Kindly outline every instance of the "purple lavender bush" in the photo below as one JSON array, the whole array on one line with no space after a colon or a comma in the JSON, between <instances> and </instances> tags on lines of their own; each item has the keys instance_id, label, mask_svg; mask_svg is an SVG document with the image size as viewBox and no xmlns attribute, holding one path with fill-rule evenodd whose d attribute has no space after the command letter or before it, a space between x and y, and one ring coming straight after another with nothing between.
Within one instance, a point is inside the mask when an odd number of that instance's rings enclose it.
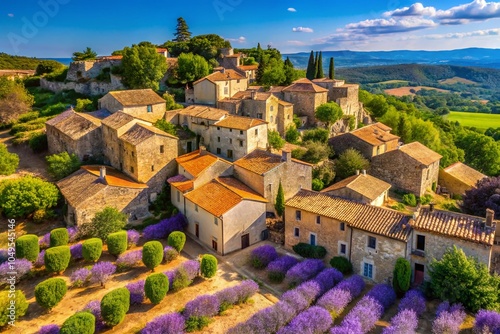
<instances>
[{"instance_id":1,"label":"purple lavender bush","mask_svg":"<svg viewBox=\"0 0 500 334\"><path fill-rule=\"evenodd\" d=\"M476 334L492 333L496 334L500 333L500 315L498 312L486 310L480 310L476 315L473 329Z\"/></svg>"},{"instance_id":2,"label":"purple lavender bush","mask_svg":"<svg viewBox=\"0 0 500 334\"><path fill-rule=\"evenodd\" d=\"M18 281L26 275L32 271L33 265L29 260L25 259L16 259L15 264L15 273L16 281ZM11 264L9 262L5 262L1 264L0 265L0 277L9 277L12 275L8 273L14 272L13 271L10 267ZM1 284L7 282L4 280L2 280Z\"/></svg>"},{"instance_id":3,"label":"purple lavender bush","mask_svg":"<svg viewBox=\"0 0 500 334\"><path fill-rule=\"evenodd\" d=\"M418 326L418 319L417 315L415 311L410 309L403 309L396 314L391 320L391 324L383 330L383 334L410 334L415 332Z\"/></svg>"},{"instance_id":4,"label":"purple lavender bush","mask_svg":"<svg viewBox=\"0 0 500 334\"><path fill-rule=\"evenodd\" d=\"M272 306L261 310L253 315L246 323L247 327L243 327L243 329L249 329L243 334L250 333L275 333L282 327L289 323L291 319L293 319L297 313L294 307L293 307L288 303L280 301ZM233 333L240 333L236 331Z\"/></svg>"},{"instance_id":5,"label":"purple lavender bush","mask_svg":"<svg viewBox=\"0 0 500 334\"><path fill-rule=\"evenodd\" d=\"M232 327L226 331L226 334L240 334L257 333L261 333L259 332L254 331L250 324L246 322L241 322L243 323L238 323L237 325ZM264 333L268 333L266 332L261 332Z\"/></svg>"},{"instance_id":6,"label":"purple lavender bush","mask_svg":"<svg viewBox=\"0 0 500 334\"><path fill-rule=\"evenodd\" d=\"M250 262L253 267L257 269L261 269L267 267L269 263L277 259L279 255L274 247L270 245L262 245L252 250L250 257Z\"/></svg>"},{"instance_id":7,"label":"purple lavender bush","mask_svg":"<svg viewBox=\"0 0 500 334\"><path fill-rule=\"evenodd\" d=\"M103 319L101 315L101 305L99 300L95 300L87 303L87 305L81 310L84 311L88 311L94 315L95 319L95 333L99 332L105 328L105 325Z\"/></svg>"},{"instance_id":8,"label":"purple lavender bush","mask_svg":"<svg viewBox=\"0 0 500 334\"><path fill-rule=\"evenodd\" d=\"M317 275L321 271L325 268L323 261L318 259L307 259L297 264L288 270L286 274L286 279L291 286L295 286Z\"/></svg>"},{"instance_id":9,"label":"purple lavender bush","mask_svg":"<svg viewBox=\"0 0 500 334\"><path fill-rule=\"evenodd\" d=\"M137 249L139 250L134 250L120 255L116 261L116 265L118 269L118 270L123 271L129 269L142 263L142 249Z\"/></svg>"},{"instance_id":10,"label":"purple lavender bush","mask_svg":"<svg viewBox=\"0 0 500 334\"><path fill-rule=\"evenodd\" d=\"M138 280L140 281L133 282L126 285L126 288L129 290L130 294L130 303L131 305L136 304L140 304L144 302L145 298L145 292L144 290L145 280Z\"/></svg>"},{"instance_id":11,"label":"purple lavender bush","mask_svg":"<svg viewBox=\"0 0 500 334\"><path fill-rule=\"evenodd\" d=\"M150 321L141 332L141 334L182 334L186 332L184 330L185 326L185 319L181 314L177 313L172 313L159 316Z\"/></svg>"},{"instance_id":12,"label":"purple lavender bush","mask_svg":"<svg viewBox=\"0 0 500 334\"><path fill-rule=\"evenodd\" d=\"M354 322L357 318L361 326L362 330L365 334L375 327L376 321L380 318L383 313L384 308L379 302L372 297L365 295L346 316L341 324L345 325L346 320Z\"/></svg>"},{"instance_id":13,"label":"purple lavender bush","mask_svg":"<svg viewBox=\"0 0 500 334\"><path fill-rule=\"evenodd\" d=\"M127 240L128 248L130 248L137 245L140 238L140 234L138 231L131 229L133 230L127 230Z\"/></svg>"},{"instance_id":14,"label":"purple lavender bush","mask_svg":"<svg viewBox=\"0 0 500 334\"><path fill-rule=\"evenodd\" d=\"M318 283L320 287L320 295L324 294L327 291L331 289L337 284L343 280L343 275L341 272L334 268L327 268L319 273L314 279L314 281Z\"/></svg>"},{"instance_id":15,"label":"purple lavender bush","mask_svg":"<svg viewBox=\"0 0 500 334\"><path fill-rule=\"evenodd\" d=\"M323 295L318 301L316 305L321 307L327 310L331 315L333 319L337 318L344 310L347 305L351 302L352 298L350 292L342 289L335 288L330 290Z\"/></svg>"},{"instance_id":16,"label":"purple lavender bush","mask_svg":"<svg viewBox=\"0 0 500 334\"><path fill-rule=\"evenodd\" d=\"M163 220L156 224L146 227L143 231L143 236L144 240L148 241L153 240L163 239L167 238L170 233L174 231L182 231L187 227L187 222L184 216L180 212L174 216Z\"/></svg>"},{"instance_id":17,"label":"purple lavender bush","mask_svg":"<svg viewBox=\"0 0 500 334\"><path fill-rule=\"evenodd\" d=\"M313 306L297 315L287 326L282 328L278 330L277 334L294 334L298 333L317 334L322 334L328 330L331 326L333 321L329 313L324 308Z\"/></svg>"},{"instance_id":18,"label":"purple lavender bush","mask_svg":"<svg viewBox=\"0 0 500 334\"><path fill-rule=\"evenodd\" d=\"M70 280L72 287L81 287L87 283L90 277L91 273L91 271L87 268L81 268L76 270L71 274L70 279Z\"/></svg>"},{"instance_id":19,"label":"purple lavender bush","mask_svg":"<svg viewBox=\"0 0 500 334\"><path fill-rule=\"evenodd\" d=\"M69 238L69 242L72 243L77 241L80 236L79 233L79 231L77 227L71 227L67 228Z\"/></svg>"},{"instance_id":20,"label":"purple lavender bush","mask_svg":"<svg viewBox=\"0 0 500 334\"><path fill-rule=\"evenodd\" d=\"M195 278L199 276L200 268L200 262L196 260L189 260L181 264L181 266L186 272L189 280L191 281L195 279Z\"/></svg>"},{"instance_id":21,"label":"purple lavender bush","mask_svg":"<svg viewBox=\"0 0 500 334\"><path fill-rule=\"evenodd\" d=\"M336 326L331 329L329 333L332 334L365 334L365 332L363 332L361 322L356 318L352 318L350 319L344 319L344 320L340 326Z\"/></svg>"},{"instance_id":22,"label":"purple lavender bush","mask_svg":"<svg viewBox=\"0 0 500 334\"><path fill-rule=\"evenodd\" d=\"M179 253L178 254L177 250L170 246L165 246L164 249L164 258L163 258L165 263L168 263L174 260L178 257Z\"/></svg>"},{"instance_id":23,"label":"purple lavender bush","mask_svg":"<svg viewBox=\"0 0 500 334\"><path fill-rule=\"evenodd\" d=\"M83 258L82 249L83 247L81 243L79 243L70 246L71 259L74 260L78 260Z\"/></svg>"},{"instance_id":24,"label":"purple lavender bush","mask_svg":"<svg viewBox=\"0 0 500 334\"><path fill-rule=\"evenodd\" d=\"M164 273L167 277L169 281L169 291L173 291L173 283L177 275L178 270L176 269L172 269L174 270L165 271Z\"/></svg>"},{"instance_id":25,"label":"purple lavender bush","mask_svg":"<svg viewBox=\"0 0 500 334\"><path fill-rule=\"evenodd\" d=\"M220 306L218 298L214 295L201 295L192 300L186 304L183 313L184 318L187 319L193 317L212 317L218 314Z\"/></svg>"},{"instance_id":26,"label":"purple lavender bush","mask_svg":"<svg viewBox=\"0 0 500 334\"><path fill-rule=\"evenodd\" d=\"M285 255L269 263L265 270L268 272L268 277L272 283L281 283L284 279L287 271L292 267L298 263L298 260L294 257L289 255Z\"/></svg>"},{"instance_id":27,"label":"purple lavender bush","mask_svg":"<svg viewBox=\"0 0 500 334\"><path fill-rule=\"evenodd\" d=\"M45 262L44 263L45 250L41 250L35 262L34 263L35 268L40 268L44 266Z\"/></svg>"},{"instance_id":28,"label":"purple lavender bush","mask_svg":"<svg viewBox=\"0 0 500 334\"><path fill-rule=\"evenodd\" d=\"M38 334L59 334L60 328L58 325L54 324L50 324L41 327L38 332Z\"/></svg>"},{"instance_id":29,"label":"purple lavender bush","mask_svg":"<svg viewBox=\"0 0 500 334\"><path fill-rule=\"evenodd\" d=\"M294 290L302 295L308 303L310 305L314 302L319 295L320 295L321 289L320 285L315 281L311 280L312 281L307 281L301 284L294 289Z\"/></svg>"},{"instance_id":30,"label":"purple lavender bush","mask_svg":"<svg viewBox=\"0 0 500 334\"><path fill-rule=\"evenodd\" d=\"M385 310L389 307L395 302L396 298L396 294L394 290L390 285L384 284L376 284L367 294L367 296L374 298L377 302L378 300L379 304L383 306L384 310Z\"/></svg>"},{"instance_id":31,"label":"purple lavender bush","mask_svg":"<svg viewBox=\"0 0 500 334\"><path fill-rule=\"evenodd\" d=\"M433 323L432 329L434 334L458 334L460 330L461 325L465 319L466 315L462 305L457 303L451 305L446 301L439 305L436 312L437 316Z\"/></svg>"},{"instance_id":32,"label":"purple lavender bush","mask_svg":"<svg viewBox=\"0 0 500 334\"><path fill-rule=\"evenodd\" d=\"M235 289L237 296L237 304L240 304L245 302L252 296L259 291L259 285L252 280L244 280L238 285L233 288Z\"/></svg>"},{"instance_id":33,"label":"purple lavender bush","mask_svg":"<svg viewBox=\"0 0 500 334\"><path fill-rule=\"evenodd\" d=\"M39 239L39 245L41 249L45 249L49 247L50 245L50 232L49 232L44 235L44 236Z\"/></svg>"},{"instance_id":34,"label":"purple lavender bush","mask_svg":"<svg viewBox=\"0 0 500 334\"><path fill-rule=\"evenodd\" d=\"M281 296L281 301L287 303L294 309L295 313L298 313L306 309L306 308L310 306L310 304L303 295L295 290L290 290L286 292Z\"/></svg>"},{"instance_id":35,"label":"purple lavender bush","mask_svg":"<svg viewBox=\"0 0 500 334\"><path fill-rule=\"evenodd\" d=\"M421 316L426 310L426 301L423 293L418 290L408 290L400 302L398 310L400 312L405 309L412 310L416 313L417 317Z\"/></svg>"},{"instance_id":36,"label":"purple lavender bush","mask_svg":"<svg viewBox=\"0 0 500 334\"><path fill-rule=\"evenodd\" d=\"M99 262L92 267L91 271L91 275L90 282L94 284L97 283L104 287L106 282L108 281L112 274L116 273L116 266L110 262L102 261L103 262Z\"/></svg>"},{"instance_id":37,"label":"purple lavender bush","mask_svg":"<svg viewBox=\"0 0 500 334\"><path fill-rule=\"evenodd\" d=\"M336 289L344 290L349 291L350 294L352 299L353 299L359 296L364 289L365 287L365 283L362 277L358 275L354 275L343 281L336 286Z\"/></svg>"},{"instance_id":38,"label":"purple lavender bush","mask_svg":"<svg viewBox=\"0 0 500 334\"><path fill-rule=\"evenodd\" d=\"M231 287L219 291L215 293L215 295L219 301L220 306L219 313L223 312L234 305L237 304L238 300L238 296L237 291L233 288L235 287Z\"/></svg>"}]
</instances>

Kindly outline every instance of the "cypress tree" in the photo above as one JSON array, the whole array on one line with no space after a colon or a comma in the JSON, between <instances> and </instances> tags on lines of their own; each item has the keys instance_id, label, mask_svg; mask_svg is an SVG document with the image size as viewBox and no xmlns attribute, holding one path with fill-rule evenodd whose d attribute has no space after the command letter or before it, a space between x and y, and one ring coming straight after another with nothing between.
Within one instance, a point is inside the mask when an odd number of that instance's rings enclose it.
<instances>
[{"instance_id":1,"label":"cypress tree","mask_svg":"<svg viewBox=\"0 0 500 334\"><path fill-rule=\"evenodd\" d=\"M318 73L319 69L318 62L318 57L319 53L317 51L315 55L315 60L314 64L315 68L314 73L314 77L312 78L317 78Z\"/></svg>"},{"instance_id":2,"label":"cypress tree","mask_svg":"<svg viewBox=\"0 0 500 334\"><path fill-rule=\"evenodd\" d=\"M256 74L256 80L259 84L261 82L263 74L264 74L267 64L265 56L262 54L259 60L259 63L258 68Z\"/></svg>"},{"instance_id":3,"label":"cypress tree","mask_svg":"<svg viewBox=\"0 0 500 334\"><path fill-rule=\"evenodd\" d=\"M335 76L334 62L334 58L332 57L330 58L329 71L329 78L333 80Z\"/></svg>"},{"instance_id":4,"label":"cypress tree","mask_svg":"<svg viewBox=\"0 0 500 334\"><path fill-rule=\"evenodd\" d=\"M285 206L285 204L284 191L280 180L278 191L276 198L275 208L278 215L278 216L282 217L284 212Z\"/></svg>"},{"instance_id":5,"label":"cypress tree","mask_svg":"<svg viewBox=\"0 0 500 334\"><path fill-rule=\"evenodd\" d=\"M318 59L318 69L317 73L316 78L324 78L323 62L322 57L322 52L320 51Z\"/></svg>"},{"instance_id":6,"label":"cypress tree","mask_svg":"<svg viewBox=\"0 0 500 334\"><path fill-rule=\"evenodd\" d=\"M288 57L287 58L284 63L285 80L284 85L289 85L294 81L295 77L295 72L294 67L292 63Z\"/></svg>"},{"instance_id":7,"label":"cypress tree","mask_svg":"<svg viewBox=\"0 0 500 334\"><path fill-rule=\"evenodd\" d=\"M314 57L314 53L315 52L311 51L310 55L306 72L306 78L310 80L313 80L315 76L315 66Z\"/></svg>"}]
</instances>

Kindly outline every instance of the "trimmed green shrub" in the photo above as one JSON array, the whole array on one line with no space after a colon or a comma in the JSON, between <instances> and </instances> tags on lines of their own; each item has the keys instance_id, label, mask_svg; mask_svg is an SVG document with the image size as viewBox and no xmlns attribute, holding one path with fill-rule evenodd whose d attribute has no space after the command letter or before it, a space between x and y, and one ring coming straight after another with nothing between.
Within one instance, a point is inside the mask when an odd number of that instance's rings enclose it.
<instances>
[{"instance_id":1,"label":"trimmed green shrub","mask_svg":"<svg viewBox=\"0 0 500 334\"><path fill-rule=\"evenodd\" d=\"M187 319L185 323L186 325L186 332L191 332L198 331L209 325L209 324L211 322L211 318L205 316L201 317L196 317L192 316Z\"/></svg>"},{"instance_id":2,"label":"trimmed green shrub","mask_svg":"<svg viewBox=\"0 0 500 334\"><path fill-rule=\"evenodd\" d=\"M91 238L86 240L85 240L82 245L82 254L85 260L93 262L97 262L99 259L102 253L102 240L98 238Z\"/></svg>"},{"instance_id":3,"label":"trimmed green shrub","mask_svg":"<svg viewBox=\"0 0 500 334\"><path fill-rule=\"evenodd\" d=\"M176 272L173 278L172 286L172 290L175 291L179 291L185 288L191 284L192 282L189 277L187 271L181 266Z\"/></svg>"},{"instance_id":4,"label":"trimmed green shrub","mask_svg":"<svg viewBox=\"0 0 500 334\"><path fill-rule=\"evenodd\" d=\"M401 296L410 288L411 278L411 265L409 261L404 258L398 258L396 262L393 274L393 286L396 293Z\"/></svg>"},{"instance_id":5,"label":"trimmed green shrub","mask_svg":"<svg viewBox=\"0 0 500 334\"><path fill-rule=\"evenodd\" d=\"M67 245L69 241L69 236L68 232L66 228L55 228L57 229L53 229L50 233L50 247L53 247Z\"/></svg>"},{"instance_id":6,"label":"trimmed green shrub","mask_svg":"<svg viewBox=\"0 0 500 334\"><path fill-rule=\"evenodd\" d=\"M58 246L49 248L45 251L44 258L44 262L46 269L50 272L62 273L68 266L71 258L70 246Z\"/></svg>"},{"instance_id":7,"label":"trimmed green shrub","mask_svg":"<svg viewBox=\"0 0 500 334\"><path fill-rule=\"evenodd\" d=\"M109 234L106 241L109 253L117 256L123 253L127 250L128 245L127 232L125 231L121 231Z\"/></svg>"},{"instance_id":8,"label":"trimmed green shrub","mask_svg":"<svg viewBox=\"0 0 500 334\"><path fill-rule=\"evenodd\" d=\"M330 261L330 265L334 268L340 271L344 275L352 273L352 263L346 258L342 256L334 256Z\"/></svg>"},{"instance_id":9,"label":"trimmed green shrub","mask_svg":"<svg viewBox=\"0 0 500 334\"><path fill-rule=\"evenodd\" d=\"M200 267L201 273L203 277L208 278L215 276L217 269L218 262L216 257L210 254L206 254L202 256Z\"/></svg>"},{"instance_id":10,"label":"trimmed green shrub","mask_svg":"<svg viewBox=\"0 0 500 334\"><path fill-rule=\"evenodd\" d=\"M0 291L0 327L5 326L8 322L13 320L9 316L11 313L12 307L10 303L12 299L9 296L10 291L4 290L6 291ZM29 305L23 292L19 288L15 292L15 298L14 315L16 319L25 315Z\"/></svg>"},{"instance_id":11,"label":"trimmed green shrub","mask_svg":"<svg viewBox=\"0 0 500 334\"><path fill-rule=\"evenodd\" d=\"M39 245L38 236L32 234L28 234L22 236L17 239L15 243L16 249L16 256L18 259L23 258L33 262L37 259L39 252Z\"/></svg>"},{"instance_id":12,"label":"trimmed green shrub","mask_svg":"<svg viewBox=\"0 0 500 334\"><path fill-rule=\"evenodd\" d=\"M420 204L425 205L429 204L432 200L433 199L432 195L428 194L424 194L426 195L421 196L419 199Z\"/></svg>"},{"instance_id":13,"label":"trimmed green shrub","mask_svg":"<svg viewBox=\"0 0 500 334\"><path fill-rule=\"evenodd\" d=\"M159 304L163 300L167 293L169 289L169 281L167 276L163 273L155 273L157 274L152 274L147 277L145 281L144 289L146 297L154 304Z\"/></svg>"},{"instance_id":14,"label":"trimmed green shrub","mask_svg":"<svg viewBox=\"0 0 500 334\"><path fill-rule=\"evenodd\" d=\"M182 232L179 231L175 231L171 233L170 234L167 241L168 245L174 248L180 253L184 246L186 241L186 235Z\"/></svg>"},{"instance_id":15,"label":"trimmed green shrub","mask_svg":"<svg viewBox=\"0 0 500 334\"><path fill-rule=\"evenodd\" d=\"M96 321L95 317L92 313L85 311L81 312L78 312L66 319L60 329L59 334L95 334L95 321Z\"/></svg>"},{"instance_id":16,"label":"trimmed green shrub","mask_svg":"<svg viewBox=\"0 0 500 334\"><path fill-rule=\"evenodd\" d=\"M150 241L143 244L142 256L142 260L145 266L153 271L155 267L156 267L162 262L163 258L163 247L160 241Z\"/></svg>"},{"instance_id":17,"label":"trimmed green shrub","mask_svg":"<svg viewBox=\"0 0 500 334\"><path fill-rule=\"evenodd\" d=\"M124 287L115 289L108 293L102 298L101 303L101 315L105 323L109 326L113 327L121 323L129 309L130 305L130 291Z\"/></svg>"},{"instance_id":18,"label":"trimmed green shrub","mask_svg":"<svg viewBox=\"0 0 500 334\"><path fill-rule=\"evenodd\" d=\"M67 291L66 282L61 278L50 278L36 285L34 292L37 303L44 308L50 310L62 300Z\"/></svg>"},{"instance_id":19,"label":"trimmed green shrub","mask_svg":"<svg viewBox=\"0 0 500 334\"><path fill-rule=\"evenodd\" d=\"M407 205L412 207L416 207L417 205L417 200L415 195L413 194L404 194L402 198L403 203Z\"/></svg>"},{"instance_id":20,"label":"trimmed green shrub","mask_svg":"<svg viewBox=\"0 0 500 334\"><path fill-rule=\"evenodd\" d=\"M326 255L326 249L322 246L316 246L305 243L299 243L295 245L292 248L297 254L305 258L309 258L320 259L324 258Z\"/></svg>"}]
</instances>

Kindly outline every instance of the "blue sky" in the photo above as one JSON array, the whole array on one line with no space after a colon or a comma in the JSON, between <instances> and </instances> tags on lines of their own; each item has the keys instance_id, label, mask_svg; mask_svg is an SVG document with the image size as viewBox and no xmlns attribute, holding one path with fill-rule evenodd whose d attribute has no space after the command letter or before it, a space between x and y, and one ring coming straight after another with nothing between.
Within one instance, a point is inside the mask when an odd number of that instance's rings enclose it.
<instances>
[{"instance_id":1,"label":"blue sky","mask_svg":"<svg viewBox=\"0 0 500 334\"><path fill-rule=\"evenodd\" d=\"M356 50L360 51L381 50L441 50L471 47L500 48L500 2L481 0L444 0L440 1L370 0L345 1L333 0L306 1L302 0L217 0L167 1L63 0L0 0L0 52L39 57L70 57L72 53L90 46L101 55L106 55L117 49L146 40L159 44L173 38L177 17L181 16L185 18L193 35L215 33L231 41L234 47L253 47L259 42L264 46L271 44L283 53L316 50Z\"/></svg>"}]
</instances>

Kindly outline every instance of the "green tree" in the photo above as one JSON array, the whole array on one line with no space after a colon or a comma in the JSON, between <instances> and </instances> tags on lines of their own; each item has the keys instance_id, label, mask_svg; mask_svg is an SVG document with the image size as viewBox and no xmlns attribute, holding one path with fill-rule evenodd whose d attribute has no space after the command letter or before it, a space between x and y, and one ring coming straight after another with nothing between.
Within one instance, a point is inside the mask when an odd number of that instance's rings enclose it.
<instances>
[{"instance_id":1,"label":"green tree","mask_svg":"<svg viewBox=\"0 0 500 334\"><path fill-rule=\"evenodd\" d=\"M285 80L283 83L283 85L287 86L293 84L291 83L297 79L297 73L294 68L293 64L290 60L288 56L284 63L284 66Z\"/></svg>"},{"instance_id":2,"label":"green tree","mask_svg":"<svg viewBox=\"0 0 500 334\"><path fill-rule=\"evenodd\" d=\"M279 217L282 217L284 212L285 206L285 202L284 191L282 186L281 179L280 181L276 198L275 207L275 209Z\"/></svg>"},{"instance_id":3,"label":"green tree","mask_svg":"<svg viewBox=\"0 0 500 334\"><path fill-rule=\"evenodd\" d=\"M457 137L456 145L465 151L465 163L487 175L494 176L500 174L500 142L497 142L492 138L476 132L467 130Z\"/></svg>"},{"instance_id":4,"label":"green tree","mask_svg":"<svg viewBox=\"0 0 500 334\"><path fill-rule=\"evenodd\" d=\"M91 312L82 311L74 314L64 321L64 322L60 329L59 334L95 334L95 317Z\"/></svg>"},{"instance_id":5,"label":"green tree","mask_svg":"<svg viewBox=\"0 0 500 334\"><path fill-rule=\"evenodd\" d=\"M315 71L314 72L314 78L318 78L317 77L319 70L319 64L318 60L319 54L320 53L316 52L314 62Z\"/></svg>"},{"instance_id":6,"label":"green tree","mask_svg":"<svg viewBox=\"0 0 500 334\"><path fill-rule=\"evenodd\" d=\"M280 136L279 132L272 130L268 130L268 142L271 148L272 148L276 150L280 150L285 144L285 140Z\"/></svg>"},{"instance_id":7,"label":"green tree","mask_svg":"<svg viewBox=\"0 0 500 334\"><path fill-rule=\"evenodd\" d=\"M202 257L200 265L200 270L203 277L208 278L214 277L217 271L218 262L216 257L210 254L204 254Z\"/></svg>"},{"instance_id":8,"label":"green tree","mask_svg":"<svg viewBox=\"0 0 500 334\"><path fill-rule=\"evenodd\" d=\"M384 115L387 111L389 108L389 104L387 103L387 99L382 95L375 95L371 100L371 101L366 104L366 106L375 117L380 117Z\"/></svg>"},{"instance_id":9,"label":"green tree","mask_svg":"<svg viewBox=\"0 0 500 334\"><path fill-rule=\"evenodd\" d=\"M266 58L262 52L260 59L259 57L259 64L256 73L256 81L259 83L261 83L265 70L267 66L267 62Z\"/></svg>"},{"instance_id":10,"label":"green tree","mask_svg":"<svg viewBox=\"0 0 500 334\"><path fill-rule=\"evenodd\" d=\"M107 206L103 209L95 214L90 223L84 224L82 227L82 233L87 236L96 237L105 240L110 233L118 232L124 228L127 222L127 215L117 210L116 208Z\"/></svg>"},{"instance_id":11,"label":"green tree","mask_svg":"<svg viewBox=\"0 0 500 334\"><path fill-rule=\"evenodd\" d=\"M409 261L404 258L398 258L396 262L395 267L393 273L393 285L394 289L398 295L402 295L410 288L411 278L411 265Z\"/></svg>"},{"instance_id":12,"label":"green tree","mask_svg":"<svg viewBox=\"0 0 500 334\"><path fill-rule=\"evenodd\" d=\"M183 42L188 41L191 37L191 33L187 24L185 20L181 17L180 16L177 20L176 31L174 34L175 38L174 41L179 42Z\"/></svg>"},{"instance_id":13,"label":"green tree","mask_svg":"<svg viewBox=\"0 0 500 334\"><path fill-rule=\"evenodd\" d=\"M5 76L0 77L0 124L9 124L15 122L19 117L21 115L31 111L31 107L34 102L34 97L30 95L21 82L10 80Z\"/></svg>"},{"instance_id":14,"label":"green tree","mask_svg":"<svg viewBox=\"0 0 500 334\"><path fill-rule=\"evenodd\" d=\"M51 73L57 71L61 71L66 67L62 64L56 61L50 60L43 60L37 65L36 69L36 73L35 74L39 76L47 73Z\"/></svg>"},{"instance_id":15,"label":"green tree","mask_svg":"<svg viewBox=\"0 0 500 334\"><path fill-rule=\"evenodd\" d=\"M303 134L302 139L304 142L311 141L323 143L327 143L329 138L329 131L326 129L319 128L315 128L315 129L306 130Z\"/></svg>"},{"instance_id":16,"label":"green tree","mask_svg":"<svg viewBox=\"0 0 500 334\"><path fill-rule=\"evenodd\" d=\"M167 64L164 57L156 52L156 48L154 47L133 45L135 46L125 48L123 52L122 66L123 70L123 78L124 82L128 87L136 89L149 88L155 90L159 90L159 82L163 77L167 69Z\"/></svg>"},{"instance_id":17,"label":"green tree","mask_svg":"<svg viewBox=\"0 0 500 334\"><path fill-rule=\"evenodd\" d=\"M167 242L167 244L175 249L179 254L181 251L184 247L186 240L186 236L183 232L179 231L174 231L168 235Z\"/></svg>"},{"instance_id":18,"label":"green tree","mask_svg":"<svg viewBox=\"0 0 500 334\"><path fill-rule=\"evenodd\" d=\"M315 115L318 120L324 123L327 129L330 129L330 125L331 125L341 118L343 114L341 107L335 102L331 101L320 105L316 109Z\"/></svg>"},{"instance_id":19,"label":"green tree","mask_svg":"<svg viewBox=\"0 0 500 334\"><path fill-rule=\"evenodd\" d=\"M329 67L329 78L333 80L334 78L335 80L335 75L334 58L332 57L330 58Z\"/></svg>"},{"instance_id":20,"label":"green tree","mask_svg":"<svg viewBox=\"0 0 500 334\"><path fill-rule=\"evenodd\" d=\"M61 301L66 293L67 289L66 282L61 278L50 278L44 281L43 281L36 286L34 292L37 303L44 308L48 309L49 311Z\"/></svg>"},{"instance_id":21,"label":"green tree","mask_svg":"<svg viewBox=\"0 0 500 334\"><path fill-rule=\"evenodd\" d=\"M6 145L2 143L0 143L0 175L9 175L14 174L19 164L19 157L18 155L14 153L10 153L7 149Z\"/></svg>"},{"instance_id":22,"label":"green tree","mask_svg":"<svg viewBox=\"0 0 500 334\"><path fill-rule=\"evenodd\" d=\"M6 180L0 183L0 207L5 215L10 218L24 217L38 210L44 210L52 207L56 205L59 197L59 192L56 186L50 183L38 178L30 176L25 176L21 178Z\"/></svg>"},{"instance_id":23,"label":"green tree","mask_svg":"<svg viewBox=\"0 0 500 334\"><path fill-rule=\"evenodd\" d=\"M401 113L399 119L397 130L397 134L400 136L401 140L405 143L410 143L412 140L412 130L410 122L407 119L407 115L403 113Z\"/></svg>"},{"instance_id":24,"label":"green tree","mask_svg":"<svg viewBox=\"0 0 500 334\"><path fill-rule=\"evenodd\" d=\"M146 297L154 304L159 304L165 297L169 289L169 280L167 276L163 273L156 273L148 276L145 281L144 289Z\"/></svg>"},{"instance_id":25,"label":"green tree","mask_svg":"<svg viewBox=\"0 0 500 334\"><path fill-rule=\"evenodd\" d=\"M360 152L354 149L350 148L343 152L339 157L335 164L335 169L337 177L342 180L350 176L355 175L356 171L366 170L369 166L369 161L363 157Z\"/></svg>"},{"instance_id":26,"label":"green tree","mask_svg":"<svg viewBox=\"0 0 500 334\"><path fill-rule=\"evenodd\" d=\"M472 312L476 312L480 309L492 309L498 305L498 285L499 281L498 276L491 276L486 265L478 262L475 258L466 256L463 250L455 246L452 248L448 249L439 261L434 259L429 266L430 286L434 294L439 298L443 300L447 300L451 303L461 302L465 308Z\"/></svg>"},{"instance_id":27,"label":"green tree","mask_svg":"<svg viewBox=\"0 0 500 334\"><path fill-rule=\"evenodd\" d=\"M300 138L300 133L296 128L294 125L290 125L287 129L285 135L285 137L286 141L291 143L294 144L298 143L298 142Z\"/></svg>"},{"instance_id":28,"label":"green tree","mask_svg":"<svg viewBox=\"0 0 500 334\"><path fill-rule=\"evenodd\" d=\"M324 78L324 72L323 65L322 52L320 51L318 59L318 66L317 64L318 69L317 73L316 78Z\"/></svg>"},{"instance_id":29,"label":"green tree","mask_svg":"<svg viewBox=\"0 0 500 334\"><path fill-rule=\"evenodd\" d=\"M59 180L73 173L79 169L81 164L78 158L75 154L69 154L66 151L61 153L52 155L46 156L46 161L48 165L48 171L50 175Z\"/></svg>"},{"instance_id":30,"label":"green tree","mask_svg":"<svg viewBox=\"0 0 500 334\"><path fill-rule=\"evenodd\" d=\"M154 271L154 268L158 266L162 262L163 258L163 248L162 244L158 241L149 241L144 244L142 254L142 260L146 267Z\"/></svg>"},{"instance_id":31,"label":"green tree","mask_svg":"<svg viewBox=\"0 0 500 334\"><path fill-rule=\"evenodd\" d=\"M77 99L76 101L76 105L74 109L76 111L80 112L91 111L95 110L93 101L89 99Z\"/></svg>"},{"instance_id":32,"label":"green tree","mask_svg":"<svg viewBox=\"0 0 500 334\"><path fill-rule=\"evenodd\" d=\"M121 323L124 319L126 314L129 310L130 306L130 293L128 289L124 287L113 290L107 293L101 300L100 308L102 317L106 325L113 327Z\"/></svg>"},{"instance_id":33,"label":"green tree","mask_svg":"<svg viewBox=\"0 0 500 334\"><path fill-rule=\"evenodd\" d=\"M317 142L310 141L305 143L304 148L300 148L292 151L292 157L314 164L327 159L332 153L331 149L328 144Z\"/></svg>"},{"instance_id":34,"label":"green tree","mask_svg":"<svg viewBox=\"0 0 500 334\"><path fill-rule=\"evenodd\" d=\"M89 47L88 47L82 52L74 52L73 55L72 60L74 61L78 61L93 60L96 58L97 54L96 52Z\"/></svg>"},{"instance_id":35,"label":"green tree","mask_svg":"<svg viewBox=\"0 0 500 334\"><path fill-rule=\"evenodd\" d=\"M174 95L173 95L169 93L164 93L162 97L165 99L166 103L166 109L167 111L172 110L180 109L184 108L183 105L176 103Z\"/></svg>"},{"instance_id":36,"label":"green tree","mask_svg":"<svg viewBox=\"0 0 500 334\"><path fill-rule=\"evenodd\" d=\"M177 136L177 127L173 124L169 122L164 119L158 119L153 125L157 128L161 130L174 136Z\"/></svg>"},{"instance_id":37,"label":"green tree","mask_svg":"<svg viewBox=\"0 0 500 334\"><path fill-rule=\"evenodd\" d=\"M315 52L311 51L306 72L306 78L310 80L312 80L315 78L316 70L314 55L314 53Z\"/></svg>"},{"instance_id":38,"label":"green tree","mask_svg":"<svg viewBox=\"0 0 500 334\"><path fill-rule=\"evenodd\" d=\"M183 53L178 57L177 78L181 84L185 84L189 82L193 82L208 75L209 73L209 66L207 61L201 56L190 53Z\"/></svg>"},{"instance_id":39,"label":"green tree","mask_svg":"<svg viewBox=\"0 0 500 334\"><path fill-rule=\"evenodd\" d=\"M279 85L286 81L286 79L283 61L281 59L271 58L267 64L261 78L260 83L265 86Z\"/></svg>"}]
</instances>

